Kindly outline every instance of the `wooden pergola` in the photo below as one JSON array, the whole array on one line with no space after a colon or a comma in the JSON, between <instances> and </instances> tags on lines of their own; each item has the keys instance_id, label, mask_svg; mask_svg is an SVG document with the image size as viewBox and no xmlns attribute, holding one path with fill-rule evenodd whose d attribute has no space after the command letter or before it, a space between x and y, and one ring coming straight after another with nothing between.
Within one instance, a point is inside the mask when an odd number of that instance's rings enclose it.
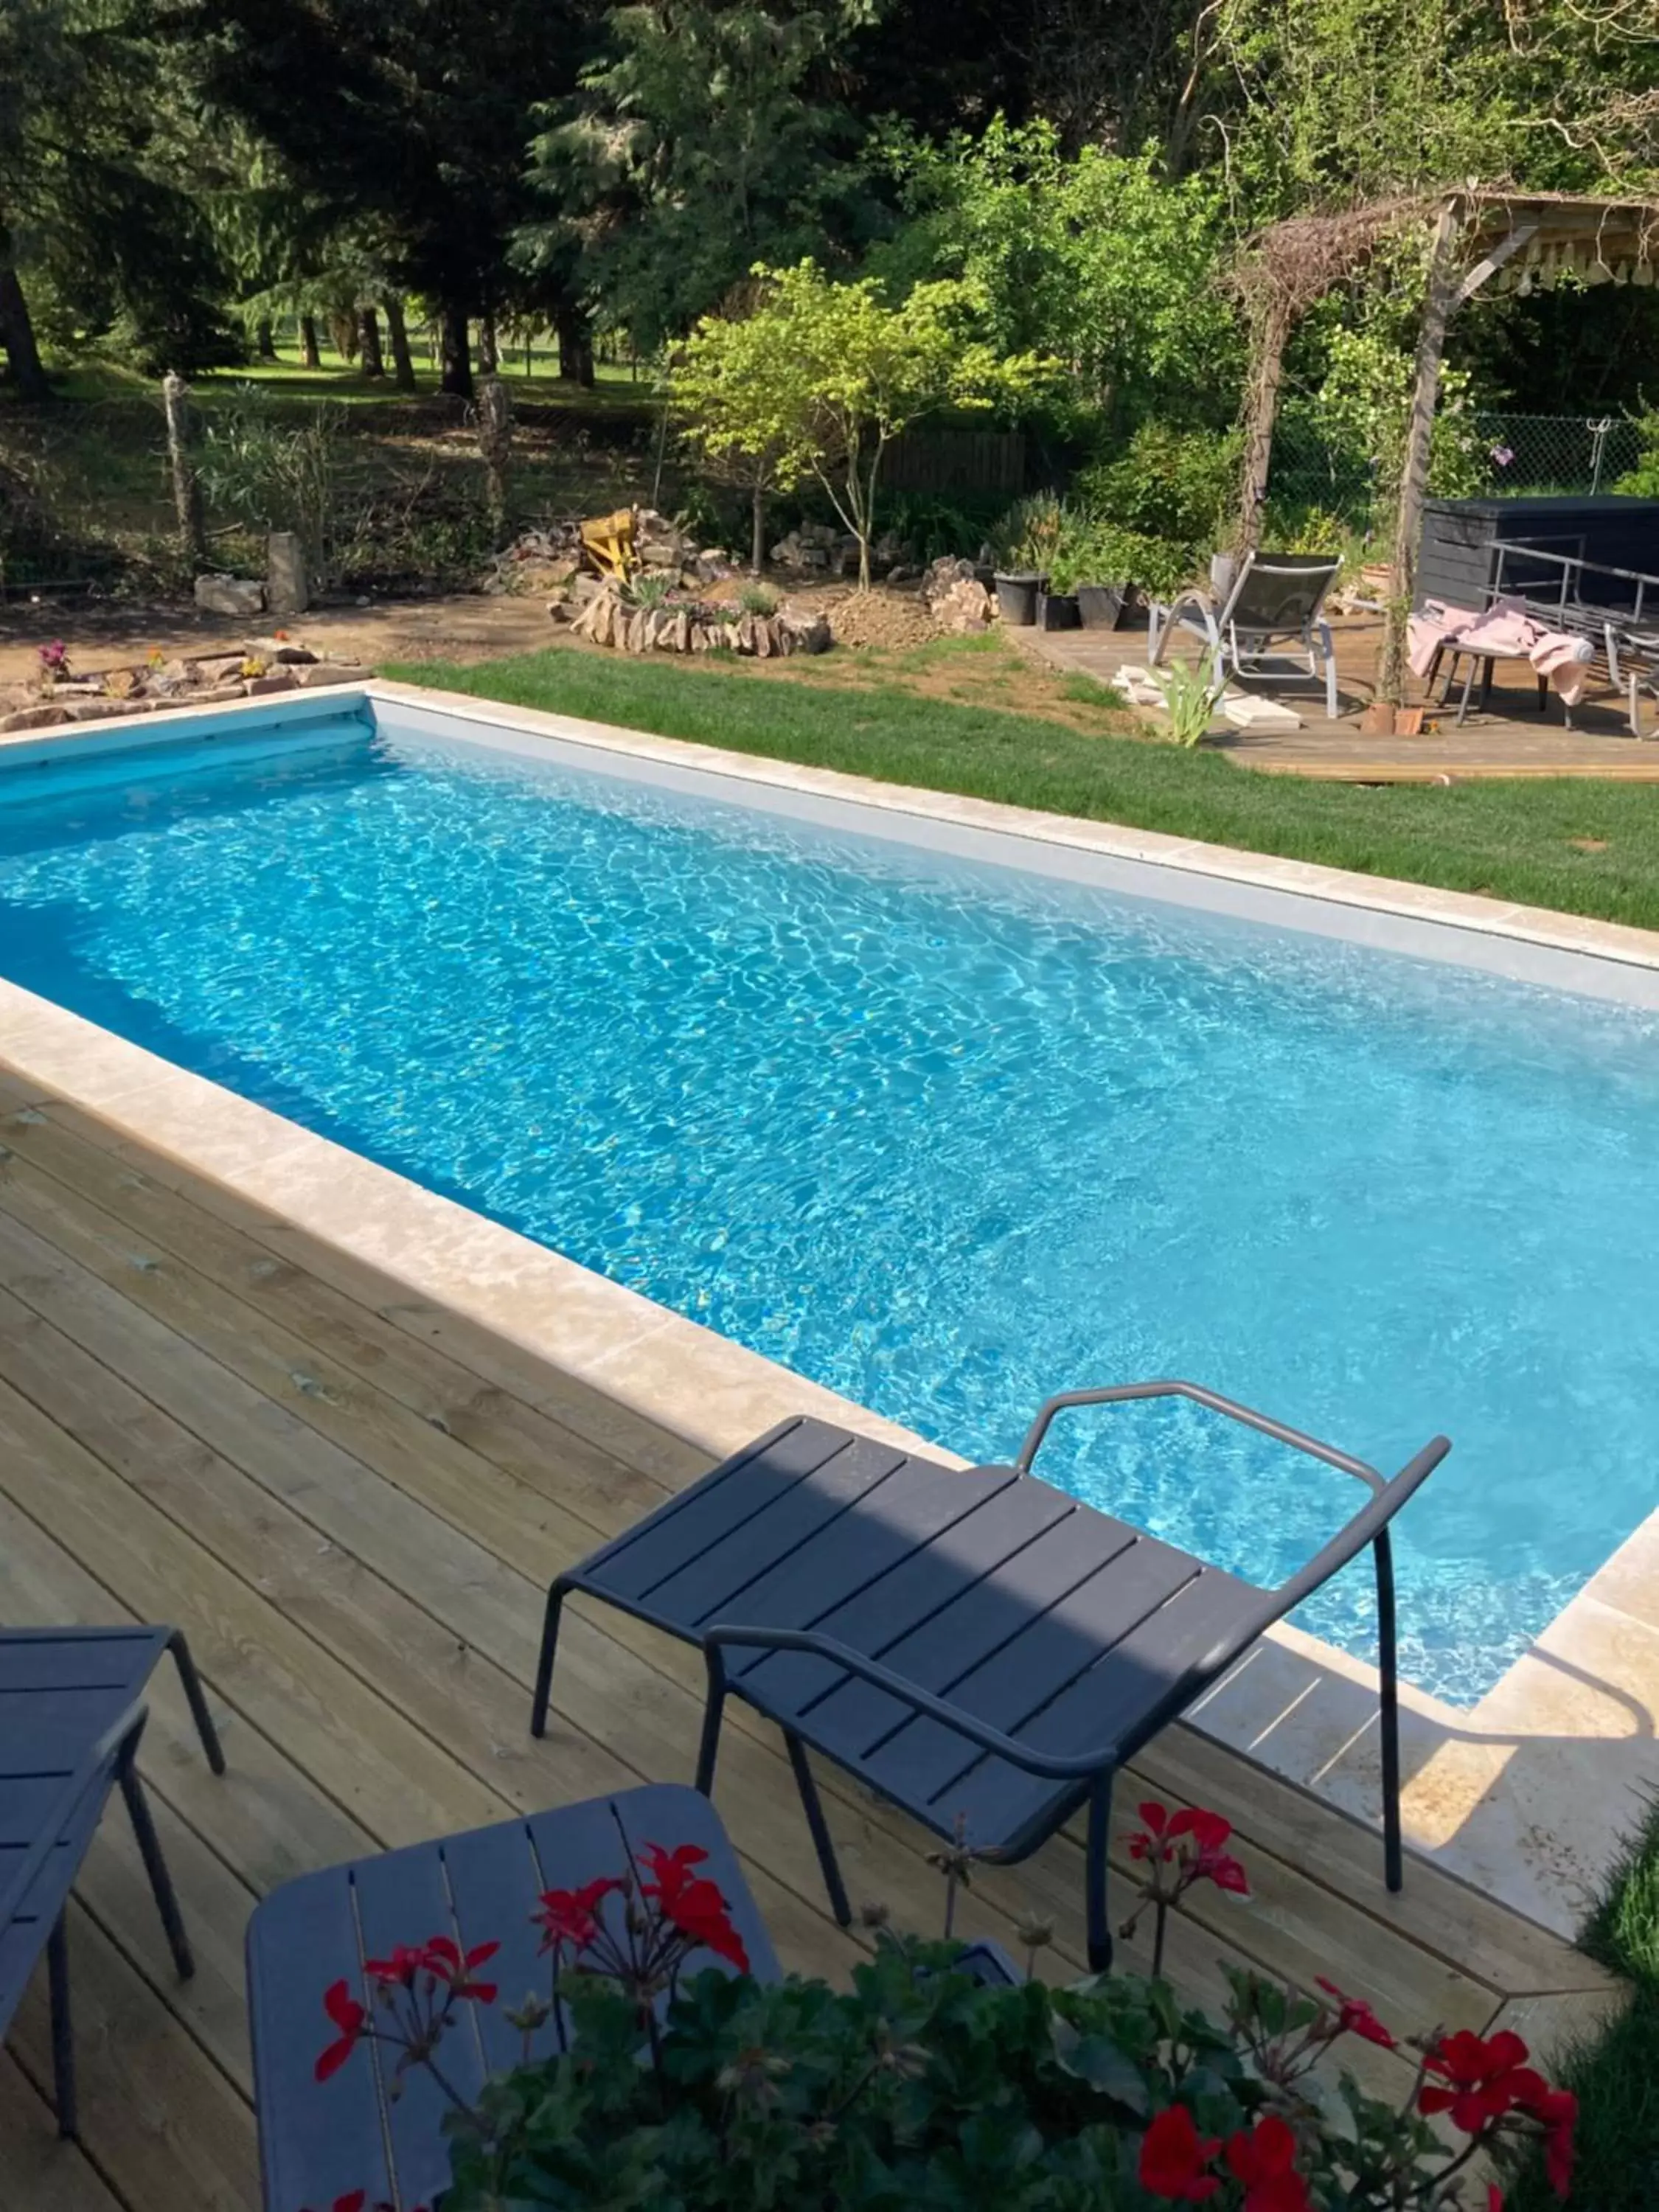
<instances>
[{"instance_id":1,"label":"wooden pergola","mask_svg":"<svg viewBox=\"0 0 1659 2212\"><path fill-rule=\"evenodd\" d=\"M1285 350L1298 319L1317 299L1364 264L1384 241L1420 224L1430 229L1426 283L1415 356L1415 375L1395 528L1392 590L1378 667L1378 696L1398 703L1404 686L1406 621L1413 598L1441 365L1448 326L1457 311L1483 289L1528 295L1559 283L1652 285L1659 262L1659 201L1473 187L1370 203L1346 213L1290 219L1260 234L1243 255L1234 283L1250 313L1255 331L1237 543L1242 551L1259 544Z\"/></svg>"}]
</instances>

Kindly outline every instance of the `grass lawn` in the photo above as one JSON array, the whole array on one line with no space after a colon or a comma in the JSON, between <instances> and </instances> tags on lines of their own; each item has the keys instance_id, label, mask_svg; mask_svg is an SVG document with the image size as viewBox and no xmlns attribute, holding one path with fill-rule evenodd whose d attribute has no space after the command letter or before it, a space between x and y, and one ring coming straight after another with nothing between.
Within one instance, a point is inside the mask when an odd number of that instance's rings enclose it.
<instances>
[{"instance_id":1,"label":"grass lawn","mask_svg":"<svg viewBox=\"0 0 1659 2212\"><path fill-rule=\"evenodd\" d=\"M562 647L468 667L444 663L386 666L386 675L518 705L569 713L692 741L1440 886L1650 927L1659 927L1659 787L1575 780L1370 788L1254 775L1217 756L1125 735L1100 692L1097 731L1086 708L1060 719L943 697L906 681L902 665L854 681L851 654L766 667L629 659ZM973 648L966 643L926 648L935 681L947 655L960 652L965 672Z\"/></svg>"},{"instance_id":2,"label":"grass lawn","mask_svg":"<svg viewBox=\"0 0 1659 2212\"><path fill-rule=\"evenodd\" d=\"M1552 2069L1552 2075L1579 2096L1578 2156L1570 2204L1589 2212L1650 2212L1659 2199L1659 1809L1656 1809L1582 1940L1584 1950L1626 1979L1633 1992L1628 2010L1608 2031ZM1505 2199L1507 2212L1553 2212L1559 2203L1539 2167L1532 2166L1518 2179Z\"/></svg>"}]
</instances>

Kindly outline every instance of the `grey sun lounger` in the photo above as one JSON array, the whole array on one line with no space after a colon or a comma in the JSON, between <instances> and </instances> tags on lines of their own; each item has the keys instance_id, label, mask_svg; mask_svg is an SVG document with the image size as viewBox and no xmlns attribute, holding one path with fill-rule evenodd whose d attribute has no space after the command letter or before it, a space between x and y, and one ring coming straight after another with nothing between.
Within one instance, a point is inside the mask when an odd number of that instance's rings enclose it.
<instances>
[{"instance_id":1,"label":"grey sun lounger","mask_svg":"<svg viewBox=\"0 0 1659 2212\"><path fill-rule=\"evenodd\" d=\"M76 2112L67 1940L68 1899L112 1788L123 1796L178 1972L188 1979L194 1966L175 1896L134 1760L148 1715L141 1696L163 1653L172 1651L211 1771L224 1772L222 1753L185 1639L167 1626L0 1630L0 2041L3 2040L43 1950L47 1956L56 2104L60 2134L76 2135Z\"/></svg>"},{"instance_id":2,"label":"grey sun lounger","mask_svg":"<svg viewBox=\"0 0 1659 2212\"><path fill-rule=\"evenodd\" d=\"M696 1782L711 1790L725 1699L735 1694L780 1724L836 1916L845 1924L850 1910L806 1753L810 1747L948 1839L960 1832L976 1856L1017 1863L1086 1808L1086 1899L1090 1961L1098 1970L1110 1960L1105 1869L1112 1785L1116 1771L1208 1689L1268 1629L1370 1546L1377 1583L1385 1875L1391 1890L1401 1887L1395 1618L1389 1523L1450 1448L1437 1437L1390 1480L1361 1461L1194 1384L1158 1381L1062 1394L1042 1407L1013 1465L957 1470L810 1418L781 1424L554 1583L550 1590L531 1726L544 1732L562 1601L581 1592L703 1647L709 1684ZM1063 1409L1170 1396L1184 1397L1361 1480L1370 1493L1360 1509L1297 1574L1271 1589L1241 1580L1066 1494L1030 1471L1053 1419Z\"/></svg>"},{"instance_id":3,"label":"grey sun lounger","mask_svg":"<svg viewBox=\"0 0 1659 2212\"><path fill-rule=\"evenodd\" d=\"M1338 556L1251 553L1243 556L1224 599L1207 591L1190 591L1168 604L1154 603L1150 611L1148 659L1155 666L1161 659L1175 628L1184 628L1201 638L1215 656L1218 680L1231 675L1265 678L1277 672L1267 663L1284 658L1274 647L1297 645L1306 655L1308 676L1314 681L1323 676L1328 717L1335 720L1340 710L1334 642L1322 608L1341 564Z\"/></svg>"}]
</instances>

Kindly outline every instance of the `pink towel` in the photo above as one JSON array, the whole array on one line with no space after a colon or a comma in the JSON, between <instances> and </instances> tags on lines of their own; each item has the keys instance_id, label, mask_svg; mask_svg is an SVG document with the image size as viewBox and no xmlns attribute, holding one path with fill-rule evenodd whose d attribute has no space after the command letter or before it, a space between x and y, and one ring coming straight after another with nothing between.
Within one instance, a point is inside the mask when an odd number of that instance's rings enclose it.
<instances>
[{"instance_id":1,"label":"pink towel","mask_svg":"<svg viewBox=\"0 0 1659 2212\"><path fill-rule=\"evenodd\" d=\"M1526 659L1538 673L1547 679L1569 707L1577 703L1583 693L1593 647L1589 638L1544 627L1516 599L1504 597L1481 614L1429 601L1421 615L1413 615L1408 623L1408 653L1411 666L1419 677L1426 676L1437 647L1443 645L1493 659Z\"/></svg>"}]
</instances>

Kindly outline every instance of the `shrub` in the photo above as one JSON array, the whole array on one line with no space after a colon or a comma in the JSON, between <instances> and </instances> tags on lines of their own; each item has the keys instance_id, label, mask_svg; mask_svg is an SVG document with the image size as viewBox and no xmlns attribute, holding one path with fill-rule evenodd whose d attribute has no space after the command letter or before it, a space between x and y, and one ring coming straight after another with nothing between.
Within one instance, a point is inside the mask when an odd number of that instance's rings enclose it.
<instances>
[{"instance_id":1,"label":"shrub","mask_svg":"<svg viewBox=\"0 0 1659 2212\"><path fill-rule=\"evenodd\" d=\"M550 1963L550 1989L507 2016L527 2041L551 2027L556 2052L489 2084L472 2105L449 2088L435 2054L465 2005L495 2003L491 1942L464 1951L446 1934L368 1963L372 2007L337 1981L322 1999L332 2034L314 2069L326 2081L372 2041L392 2078L423 2066L448 2099L453 2179L444 2212L496 2212L507 2204L750 2212L833 2206L839 2211L1152 2212L1171 2203L1213 2202L1217 2212L1426 2212L1496 2202L1469 2171L1475 2159L1541 2146L1557 2192L1567 2193L1576 2106L1531 2069L1519 2036L1461 2032L1427 2042L1402 2103L1382 2103L1343 2076L1338 2118L1311 2096L1311 2075L1346 2039L1395 2047L1370 2007L1325 1982L1305 1998L1236 1971L1224 2024L1182 2006L1163 1980L1106 1977L1067 1990L1033 1982L985 1988L961 1972L958 1947L878 1936L875 1959L855 1968L850 1991L808 1978L758 1984L720 1891L697 1870L705 1852L647 1844L618 1875L544 1894L537 1917ZM1148 1868L1158 1922L1194 1881L1245 1887L1219 1814L1148 1803L1129 1850ZM1449 2153L1429 2123L1443 2113L1459 2148ZM736 1972L690 1969L710 1954Z\"/></svg>"},{"instance_id":2,"label":"shrub","mask_svg":"<svg viewBox=\"0 0 1659 2212\"><path fill-rule=\"evenodd\" d=\"M778 594L769 586L762 583L750 581L742 586L738 595L738 605L743 613L768 617L776 611L779 604Z\"/></svg>"},{"instance_id":3,"label":"shrub","mask_svg":"<svg viewBox=\"0 0 1659 2212\"><path fill-rule=\"evenodd\" d=\"M1065 509L1055 493L1042 491L1016 501L999 519L989 540L996 566L1006 571L1028 570L1045 575L1064 542L1066 523Z\"/></svg>"},{"instance_id":4,"label":"shrub","mask_svg":"<svg viewBox=\"0 0 1659 2212\"><path fill-rule=\"evenodd\" d=\"M1207 552L1224 538L1237 502L1242 458L1241 434L1181 430L1156 421L1142 423L1121 453L1085 468L1073 487L1073 499L1086 510L1123 528Z\"/></svg>"},{"instance_id":5,"label":"shrub","mask_svg":"<svg viewBox=\"0 0 1659 2212\"><path fill-rule=\"evenodd\" d=\"M1060 545L1049 568L1052 590L1068 592L1082 584L1123 584L1134 586L1150 597L1167 601L1189 580L1196 563L1192 548L1071 513L1063 523Z\"/></svg>"}]
</instances>

